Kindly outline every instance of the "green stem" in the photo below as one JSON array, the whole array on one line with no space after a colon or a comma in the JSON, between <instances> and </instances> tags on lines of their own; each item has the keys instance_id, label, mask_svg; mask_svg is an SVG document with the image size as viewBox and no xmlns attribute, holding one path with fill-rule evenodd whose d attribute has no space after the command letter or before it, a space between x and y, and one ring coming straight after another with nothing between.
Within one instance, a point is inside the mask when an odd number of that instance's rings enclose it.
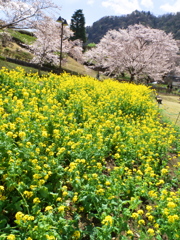
<instances>
[{"instance_id":1,"label":"green stem","mask_svg":"<svg viewBox=\"0 0 180 240\"><path fill-rule=\"evenodd\" d=\"M22 198L25 204L25 206L29 215L30 215L30 214L27 202L23 195L18 189L18 188L15 189L18 191Z\"/></svg>"}]
</instances>

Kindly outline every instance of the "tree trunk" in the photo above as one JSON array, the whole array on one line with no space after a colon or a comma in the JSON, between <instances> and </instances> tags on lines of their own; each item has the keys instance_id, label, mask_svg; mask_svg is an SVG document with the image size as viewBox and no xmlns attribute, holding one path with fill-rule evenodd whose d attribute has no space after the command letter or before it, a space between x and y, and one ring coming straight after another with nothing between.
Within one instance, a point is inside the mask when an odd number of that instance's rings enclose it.
<instances>
[{"instance_id":1,"label":"tree trunk","mask_svg":"<svg viewBox=\"0 0 180 240\"><path fill-rule=\"evenodd\" d=\"M134 82L135 74L131 74L130 81L130 83Z\"/></svg>"}]
</instances>

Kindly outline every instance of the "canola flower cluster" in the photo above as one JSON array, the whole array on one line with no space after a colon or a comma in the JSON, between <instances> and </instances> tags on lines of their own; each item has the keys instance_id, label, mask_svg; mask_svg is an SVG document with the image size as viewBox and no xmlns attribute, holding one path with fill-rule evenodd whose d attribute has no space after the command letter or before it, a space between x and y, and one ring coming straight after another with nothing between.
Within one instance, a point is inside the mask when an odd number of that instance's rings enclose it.
<instances>
[{"instance_id":1,"label":"canola flower cluster","mask_svg":"<svg viewBox=\"0 0 180 240\"><path fill-rule=\"evenodd\" d=\"M175 240L180 239L180 192L178 182L180 166L178 162L173 168L173 175L171 172L170 163L173 157L180 155L177 142L177 133L172 126L161 121L157 105L153 98L153 91L145 86L118 82L110 80L101 82L89 77L71 76L65 73L59 76L51 73L47 76L40 77L36 74L26 74L21 68L10 71L3 68L0 72L0 199L0 239L19 240L36 240L55 239L59 240L82 239L99 240L124 239L164 239ZM167 153L175 148L176 152L169 157Z\"/></svg>"}]
</instances>

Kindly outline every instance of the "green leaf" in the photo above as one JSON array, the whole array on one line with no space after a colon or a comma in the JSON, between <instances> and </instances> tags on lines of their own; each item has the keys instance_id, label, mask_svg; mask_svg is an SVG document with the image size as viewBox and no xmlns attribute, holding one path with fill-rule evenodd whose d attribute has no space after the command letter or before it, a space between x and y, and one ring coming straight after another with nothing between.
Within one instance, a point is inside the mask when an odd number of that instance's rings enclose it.
<instances>
[{"instance_id":1,"label":"green leaf","mask_svg":"<svg viewBox=\"0 0 180 240\"><path fill-rule=\"evenodd\" d=\"M47 198L49 194L48 189L46 187L42 187L39 191L40 195L45 198Z\"/></svg>"}]
</instances>

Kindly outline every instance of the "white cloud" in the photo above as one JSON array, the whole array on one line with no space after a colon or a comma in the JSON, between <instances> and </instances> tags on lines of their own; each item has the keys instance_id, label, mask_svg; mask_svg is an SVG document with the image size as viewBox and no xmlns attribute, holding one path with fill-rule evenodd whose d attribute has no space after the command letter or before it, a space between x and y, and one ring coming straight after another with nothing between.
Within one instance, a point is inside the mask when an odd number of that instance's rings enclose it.
<instances>
[{"instance_id":1,"label":"white cloud","mask_svg":"<svg viewBox=\"0 0 180 240\"><path fill-rule=\"evenodd\" d=\"M153 8L153 1L151 0L141 0L141 5L142 5L146 8Z\"/></svg>"},{"instance_id":2,"label":"white cloud","mask_svg":"<svg viewBox=\"0 0 180 240\"><path fill-rule=\"evenodd\" d=\"M173 13L178 12L180 11L180 0L176 0L173 4L166 3L166 4L160 6L160 10L161 9L166 12L175 12Z\"/></svg>"},{"instance_id":3,"label":"white cloud","mask_svg":"<svg viewBox=\"0 0 180 240\"><path fill-rule=\"evenodd\" d=\"M135 10L141 10L140 6L138 2L138 0L105 0L107 1L102 1L102 6L107 8L111 8L114 12L116 14L128 14Z\"/></svg>"},{"instance_id":4,"label":"white cloud","mask_svg":"<svg viewBox=\"0 0 180 240\"><path fill-rule=\"evenodd\" d=\"M87 3L89 5L93 5L95 1L93 0L88 0Z\"/></svg>"}]
</instances>

